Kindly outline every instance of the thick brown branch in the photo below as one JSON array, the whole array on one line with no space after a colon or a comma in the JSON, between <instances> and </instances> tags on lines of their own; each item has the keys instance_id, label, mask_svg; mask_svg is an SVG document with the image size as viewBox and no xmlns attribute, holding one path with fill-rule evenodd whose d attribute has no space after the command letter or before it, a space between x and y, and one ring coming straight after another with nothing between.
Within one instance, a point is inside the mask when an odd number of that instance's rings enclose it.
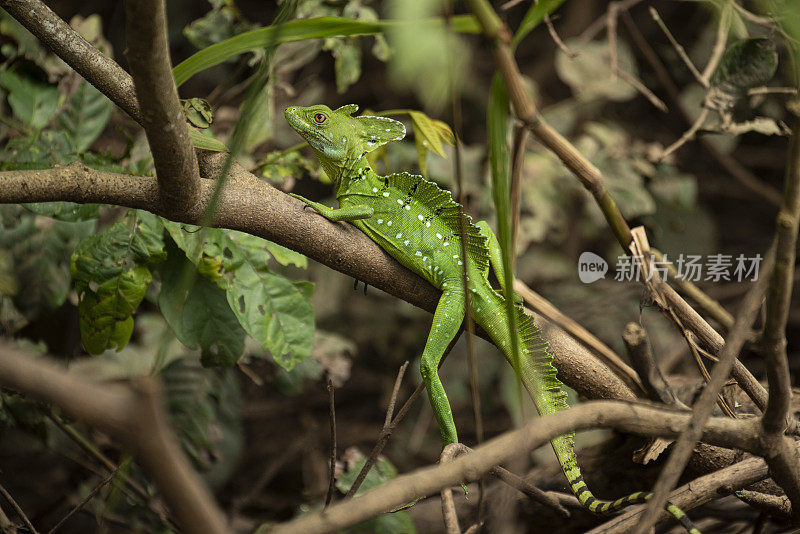
<instances>
[{"instance_id":1,"label":"thick brown branch","mask_svg":"<svg viewBox=\"0 0 800 534\"><path fill-rule=\"evenodd\" d=\"M164 208L172 212L179 213L194 206L199 197L199 174L196 155L190 139L187 125L182 112L171 68L167 36L166 11L164 0L126 0L126 12L127 56L135 84L136 94L142 113L142 121L153 158L161 192L161 200Z\"/></svg>"},{"instance_id":2,"label":"thick brown branch","mask_svg":"<svg viewBox=\"0 0 800 534\"><path fill-rule=\"evenodd\" d=\"M135 120L141 124L142 120L141 112L136 97L132 78L115 62L103 54L84 39L40 0L0 0L0 6L5 10L29 31L42 41L42 43Z\"/></svg>"},{"instance_id":3,"label":"thick brown branch","mask_svg":"<svg viewBox=\"0 0 800 534\"><path fill-rule=\"evenodd\" d=\"M227 531L224 518L207 487L190 465L167 421L158 387L152 380L144 379L136 383L133 388L110 384L101 385L76 378L46 359L25 353L0 342L0 384L15 389L40 400L58 405L68 414L90 425L101 428L117 438L137 455L137 460L149 477L160 490L168 506L181 526L188 532L197 533L221 534Z\"/></svg>"},{"instance_id":4,"label":"thick brown branch","mask_svg":"<svg viewBox=\"0 0 800 534\"><path fill-rule=\"evenodd\" d=\"M746 487L769 476L768 469L765 461L761 458L754 457L742 461L720 470L696 479L687 484L675 489L669 496L669 501L685 511L698 507L738 489ZM625 512L602 525L587 532L587 534L626 534L631 531L644 512L644 507L638 507ZM658 520L669 520L672 516L668 512L662 511Z\"/></svg>"},{"instance_id":5,"label":"thick brown branch","mask_svg":"<svg viewBox=\"0 0 800 534\"><path fill-rule=\"evenodd\" d=\"M434 311L440 295L438 290L399 264L365 235L351 225L329 222L311 210L303 209L303 204L282 193L234 164L218 205L213 225L247 232L273 241L304 254L332 268L356 278L430 312ZM0 172L3 186L0 190L0 203L34 202L63 200L84 203L105 203L142 209L167 217L158 200L159 189L155 179L97 171L76 163L68 166L42 170ZM610 398L630 400L636 398L620 379L588 351L570 338L567 334L537 317L536 321L553 347L561 379L587 398ZM193 209L182 214L178 222L196 224L200 221L216 185L214 181L201 179L200 200ZM215 177L225 158L222 154L200 153L202 175Z\"/></svg>"},{"instance_id":6,"label":"thick brown branch","mask_svg":"<svg viewBox=\"0 0 800 534\"><path fill-rule=\"evenodd\" d=\"M323 513L314 513L278 526L272 531L276 534L297 533L309 534L333 531L362 521L423 496L435 493L446 487L470 480L475 480L495 466L502 464L514 456L525 453L548 442L552 438L570 431L591 428L614 428L624 431L648 435L675 436L688 422L690 414L645 405L631 404L614 401L586 403L571 409L539 418L520 429L505 434L475 448L473 452L463 455L447 464L425 468L397 478L353 500L331 506ZM756 420L734 420L726 418L710 418L707 423L703 441L750 450L757 449L759 424Z\"/></svg>"}]
</instances>

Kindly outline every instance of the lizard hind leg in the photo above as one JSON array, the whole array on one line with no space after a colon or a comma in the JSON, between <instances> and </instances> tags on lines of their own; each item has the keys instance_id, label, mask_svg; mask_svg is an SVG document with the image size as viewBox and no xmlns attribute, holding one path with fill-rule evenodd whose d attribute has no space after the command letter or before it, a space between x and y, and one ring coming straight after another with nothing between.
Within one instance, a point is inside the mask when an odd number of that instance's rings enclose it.
<instances>
[{"instance_id":1,"label":"lizard hind leg","mask_svg":"<svg viewBox=\"0 0 800 534\"><path fill-rule=\"evenodd\" d=\"M458 333L465 315L464 291L460 286L460 280L448 280L435 312L431 329L421 359L421 372L435 416L437 420L442 438L443 445L458 442L457 434L450 404L438 374L438 365L444 353L448 346Z\"/></svg>"}]
</instances>

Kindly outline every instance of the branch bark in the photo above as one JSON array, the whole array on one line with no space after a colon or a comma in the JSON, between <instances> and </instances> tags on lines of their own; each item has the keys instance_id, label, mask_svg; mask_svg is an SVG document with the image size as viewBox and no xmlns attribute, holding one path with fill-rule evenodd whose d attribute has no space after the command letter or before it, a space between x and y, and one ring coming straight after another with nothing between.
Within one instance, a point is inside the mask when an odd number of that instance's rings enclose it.
<instances>
[{"instance_id":1,"label":"branch bark","mask_svg":"<svg viewBox=\"0 0 800 534\"><path fill-rule=\"evenodd\" d=\"M765 444L768 454L766 458L774 479L786 493L792 504L792 517L795 524L800 524L800 465L795 448L784 436L792 397L790 375L786 347L786 327L793 286L798 228L800 221L800 117L796 117L790 143L783 198L776 222L776 262L770 280L763 339L769 390L768 403L762 419Z\"/></svg>"},{"instance_id":2,"label":"branch bark","mask_svg":"<svg viewBox=\"0 0 800 534\"><path fill-rule=\"evenodd\" d=\"M669 501L685 511L691 510L738 489L746 487L769 476L767 464L762 458L754 457L742 461L720 470L698 478L687 484L675 489L669 496ZM635 522L641 518L645 508L641 506L627 511L598 527L587 532L586 534L626 534L634 528ZM668 512L662 510L658 520L666 520L672 517Z\"/></svg>"},{"instance_id":3,"label":"branch bark","mask_svg":"<svg viewBox=\"0 0 800 534\"><path fill-rule=\"evenodd\" d=\"M718 361L714 366L709 380L693 407L691 422L682 433L674 445L671 453L653 489L653 496L648 502L644 513L633 532L637 534L646 534L654 524L666 503L669 492L673 489L685 467L700 436L706 420L711 416L719 393L727 381L734 363L747 338L752 324L756 318L761 307L762 300L767 288L768 276L761 276L746 294L728 339L718 355ZM765 272L770 272L772 268L770 255L770 264L762 266Z\"/></svg>"},{"instance_id":4,"label":"branch bark","mask_svg":"<svg viewBox=\"0 0 800 534\"><path fill-rule=\"evenodd\" d=\"M234 162L228 180L217 205L212 225L246 232L274 241L430 312L434 311L441 293L434 287L402 266L365 235L351 225L331 223L310 210L303 209L303 204L261 181ZM0 172L3 186L0 190L0 203L37 202L62 200L83 203L106 203L146 210L169 218L159 201L159 187L154 178L125 175L93 170L77 162L67 166L50 169ZM560 378L583 396L590 398L633 400L635 396L622 380L562 330L536 317L536 321L553 347ZM175 220L182 223L199 224L213 194L217 182L207 179L200 179L200 200ZM226 158L224 154L200 152L199 158L202 175L216 177Z\"/></svg>"},{"instance_id":5,"label":"branch bark","mask_svg":"<svg viewBox=\"0 0 800 534\"><path fill-rule=\"evenodd\" d=\"M97 384L74 377L47 359L28 354L12 347L4 342L0 342L0 384L15 389L40 400L58 405L68 414L88 424L102 429L118 439L136 454L138 462L157 487L178 522L189 533L223 534L227 531L226 522L211 493L189 463L170 427L163 409L163 404L157 384L149 379L139 380L131 388L114 384Z\"/></svg>"},{"instance_id":6,"label":"branch bark","mask_svg":"<svg viewBox=\"0 0 800 534\"><path fill-rule=\"evenodd\" d=\"M172 73L167 35L166 10L164 0L125 0L126 11L127 57L129 62L142 115L142 121L153 158L160 189L160 198L164 209L177 214L192 207L199 198L199 174L197 160L183 113Z\"/></svg>"},{"instance_id":7,"label":"branch bark","mask_svg":"<svg viewBox=\"0 0 800 534\"><path fill-rule=\"evenodd\" d=\"M333 531L368 519L423 496L438 492L445 487L476 479L496 465L500 465L516 455L525 453L548 442L552 438L570 431L591 428L615 428L622 431L647 435L676 436L689 420L690 414L651 406L612 401L586 403L570 409L536 419L522 428L505 434L475 448L473 452L459 457L447 464L425 468L399 477L352 500L332 506L325 511L307 515L275 527L274 534L298 533L309 534ZM703 435L706 442L749 450L759 450L758 436L760 426L757 420L736 420L715 417L708 420Z\"/></svg>"}]
</instances>

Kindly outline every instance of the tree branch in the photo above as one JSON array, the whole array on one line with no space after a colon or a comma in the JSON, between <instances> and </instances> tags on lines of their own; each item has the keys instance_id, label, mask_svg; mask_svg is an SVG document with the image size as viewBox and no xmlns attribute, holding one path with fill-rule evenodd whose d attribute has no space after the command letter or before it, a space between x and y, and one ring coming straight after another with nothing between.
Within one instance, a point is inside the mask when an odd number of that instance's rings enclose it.
<instances>
[{"instance_id":1,"label":"tree branch","mask_svg":"<svg viewBox=\"0 0 800 534\"><path fill-rule=\"evenodd\" d=\"M769 390L768 402L762 420L767 461L774 478L792 502L792 517L795 524L800 524L800 465L795 448L784 436L792 397L785 333L793 286L798 228L800 221L800 117L796 117L790 143L782 205L777 216L776 227L776 237L777 247L775 267L770 278L763 339Z\"/></svg>"},{"instance_id":2,"label":"tree branch","mask_svg":"<svg viewBox=\"0 0 800 534\"><path fill-rule=\"evenodd\" d=\"M234 163L218 204L212 225L247 232L273 241L304 254L332 268L356 278L430 312L434 311L441 293L424 280L401 265L361 232L349 224L332 223L310 210L303 209L303 204L265 183ZM83 203L106 203L146 210L166 217L171 216L160 206L157 179L110 173L91 169L78 162L67 166L50 169L1 172L0 203L67 201ZM536 321L554 348L555 360L562 380L587 398L609 398L632 400L636 397L620 379L588 351L570 338L563 330L548 324L537 317ZM193 208L183 213L176 221L191 224L200 223L216 184L213 180L200 179L200 199ZM224 154L200 152L199 158L202 174L215 177L225 158Z\"/></svg>"},{"instance_id":3,"label":"tree branch","mask_svg":"<svg viewBox=\"0 0 800 534\"><path fill-rule=\"evenodd\" d=\"M196 155L191 142L187 125L178 98L177 90L172 73L167 35L166 11L164 0L125 0L126 14L127 57L129 62L142 115L142 121L153 158L161 193L160 197L164 210L179 213L195 205L199 197L199 174Z\"/></svg>"},{"instance_id":4,"label":"tree branch","mask_svg":"<svg viewBox=\"0 0 800 534\"><path fill-rule=\"evenodd\" d=\"M170 427L163 409L163 404L157 384L150 379L142 379L133 384L132 388L114 384L97 384L74 377L49 360L25 353L0 341L0 384L15 389L40 400L58 405L68 414L92 426L99 427L117 438L137 455L138 463L159 489L165 501L179 523L189 533L224 534L227 530L224 517L207 487L190 465Z\"/></svg>"},{"instance_id":5,"label":"tree branch","mask_svg":"<svg viewBox=\"0 0 800 534\"><path fill-rule=\"evenodd\" d=\"M669 496L669 501L685 511L691 510L738 489L743 488L767 478L769 474L766 462L761 457L752 457L720 470L698 478L674 490ZM615 517L611 520L600 526L587 532L586 534L626 534L631 531L645 510L644 505L629 510ZM673 518L669 512L660 511L659 521Z\"/></svg>"},{"instance_id":6,"label":"tree branch","mask_svg":"<svg viewBox=\"0 0 800 534\"><path fill-rule=\"evenodd\" d=\"M762 300L767 288L768 276L761 276L748 291L743 300L740 312L737 316L729 337L718 355L718 361L714 366L709 380L693 407L691 422L682 433L674 445L671 453L653 489L653 496L648 502L644 513L633 532L637 534L646 534L654 524L666 503L669 492L674 488L688 461L702 432L705 422L712 414L718 394L728 380L734 363L747 338L752 324L756 318L761 307ZM768 265L763 266L764 273L769 273L772 268L772 255Z\"/></svg>"},{"instance_id":7,"label":"tree branch","mask_svg":"<svg viewBox=\"0 0 800 534\"><path fill-rule=\"evenodd\" d=\"M324 512L313 513L275 527L272 532L280 534L301 532L307 534L333 531L363 521L420 497L438 492L445 487L476 479L496 465L500 465L516 455L526 453L569 431L591 428L615 428L622 431L648 435L675 436L688 422L690 414L652 406L611 401L587 403L536 419L520 429L506 433L475 448L473 452L461 456L447 464L424 468L399 477L352 500L333 505ZM708 420L703 441L750 450L757 450L759 446L758 433L760 426L757 420L736 420L715 417Z\"/></svg>"}]
</instances>

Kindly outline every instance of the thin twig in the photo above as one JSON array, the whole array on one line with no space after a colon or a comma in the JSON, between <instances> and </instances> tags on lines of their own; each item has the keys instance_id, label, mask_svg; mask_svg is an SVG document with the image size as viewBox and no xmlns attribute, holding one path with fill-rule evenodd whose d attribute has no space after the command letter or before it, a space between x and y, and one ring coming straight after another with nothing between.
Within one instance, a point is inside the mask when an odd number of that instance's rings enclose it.
<instances>
[{"instance_id":1,"label":"thin twig","mask_svg":"<svg viewBox=\"0 0 800 534\"><path fill-rule=\"evenodd\" d=\"M512 252L511 256L512 260L512 273L515 269L515 265L517 256L517 243L521 212L521 192L522 172L524 164L525 147L528 129L520 123L515 126L512 149L512 162L510 178L511 211L512 219L511 229L512 239Z\"/></svg>"},{"instance_id":2,"label":"thin twig","mask_svg":"<svg viewBox=\"0 0 800 534\"><path fill-rule=\"evenodd\" d=\"M569 333L574 339L589 349L620 378L637 393L645 393L644 389L635 370L623 361L612 349L574 320L565 314L546 299L519 280L515 280L514 285L515 291L520 294L531 309Z\"/></svg>"},{"instance_id":3,"label":"thin twig","mask_svg":"<svg viewBox=\"0 0 800 534\"><path fill-rule=\"evenodd\" d=\"M393 416L396 403L403 377L409 365L410 361L405 361L399 370L396 378L387 408L383 429L387 428L391 423Z\"/></svg>"},{"instance_id":4,"label":"thin twig","mask_svg":"<svg viewBox=\"0 0 800 534\"><path fill-rule=\"evenodd\" d=\"M619 69L618 64L618 59L617 28L619 9L619 4L616 0L609 2L607 13L607 22L606 26L609 55L609 60L612 80L616 81Z\"/></svg>"},{"instance_id":5,"label":"thin twig","mask_svg":"<svg viewBox=\"0 0 800 534\"><path fill-rule=\"evenodd\" d=\"M117 472L112 472L106 479L102 481L89 492L89 494L77 504L54 526L46 534L53 534L72 516L83 508L86 504L92 500L99 491L116 477Z\"/></svg>"},{"instance_id":6,"label":"thin twig","mask_svg":"<svg viewBox=\"0 0 800 534\"><path fill-rule=\"evenodd\" d=\"M781 193L771 186L762 182L733 158L717 149L710 139L701 136L700 141L704 148L718 163L732 177L744 187L775 206L779 206L781 201ZM682 103L680 97L680 91L673 81L669 72L659 58L648 41L643 35L629 14L625 11L623 19L634 42L639 48L647 61L654 71L660 82L669 95L673 106L677 108L687 125L690 126L693 122L692 118Z\"/></svg>"},{"instance_id":7,"label":"thin twig","mask_svg":"<svg viewBox=\"0 0 800 534\"><path fill-rule=\"evenodd\" d=\"M607 14L604 14L599 17L582 32L577 38L578 43L582 46L586 43L594 39L606 26L609 20ZM627 13L628 10L642 1L643 0L623 0L618 2L618 12Z\"/></svg>"},{"instance_id":8,"label":"thin twig","mask_svg":"<svg viewBox=\"0 0 800 534\"><path fill-rule=\"evenodd\" d=\"M634 534L645 534L651 529L665 505L669 493L675 485L700 437L702 427L711 415L718 395L727 381L738 354L745 342L750 328L760 309L763 297L767 288L768 276L761 276L753 285L743 299L740 312L737 316L728 338L718 355L719 361L715 364L708 382L693 407L691 423L682 433L674 445L671 453L653 489L653 496L648 503L644 514L637 525ZM771 272L774 260L770 256L762 268L764 273Z\"/></svg>"},{"instance_id":9,"label":"thin twig","mask_svg":"<svg viewBox=\"0 0 800 534\"><path fill-rule=\"evenodd\" d=\"M730 23L730 3L726 3L722 9L716 35L715 43L710 56L709 60L704 69L701 76L704 81L704 87L708 88L710 85L710 80L720 61L725 51L727 42Z\"/></svg>"},{"instance_id":10,"label":"thin twig","mask_svg":"<svg viewBox=\"0 0 800 534\"><path fill-rule=\"evenodd\" d=\"M684 407L666 381L653 357L646 331L643 327L635 323L628 323L622 335L630 360L641 378L643 385L651 400L673 406Z\"/></svg>"},{"instance_id":11,"label":"thin twig","mask_svg":"<svg viewBox=\"0 0 800 534\"><path fill-rule=\"evenodd\" d=\"M628 72L617 68L616 73L622 80L629 84L641 94L647 98L654 107L665 113L669 112L667 105L639 80Z\"/></svg>"},{"instance_id":12,"label":"thin twig","mask_svg":"<svg viewBox=\"0 0 800 534\"><path fill-rule=\"evenodd\" d=\"M0 484L0 494L12 507L23 522L30 532L34 534L38 534L38 532L22 509L2 484Z\"/></svg>"},{"instance_id":13,"label":"thin twig","mask_svg":"<svg viewBox=\"0 0 800 534\"><path fill-rule=\"evenodd\" d=\"M446 534L461 534L461 530L459 524L452 493L452 486L446 486L440 491L441 499L442 513ZM444 447L440 457L440 464L444 465L452 461L458 453L462 450L459 443L452 443Z\"/></svg>"},{"instance_id":14,"label":"thin twig","mask_svg":"<svg viewBox=\"0 0 800 534\"><path fill-rule=\"evenodd\" d=\"M335 477L337 450L337 436L335 406L334 389L332 379L328 375L326 386L328 394L329 406L330 436L330 451L329 474L329 483L324 506L323 508L327 508L332 501L335 490Z\"/></svg>"},{"instance_id":15,"label":"thin twig","mask_svg":"<svg viewBox=\"0 0 800 534\"><path fill-rule=\"evenodd\" d=\"M694 139L696 134L704 124L710 112L710 109L704 107L692 125L683 133L679 139L674 142L661 152L658 157L659 161L667 157L688 142Z\"/></svg>"},{"instance_id":16,"label":"thin twig","mask_svg":"<svg viewBox=\"0 0 800 534\"><path fill-rule=\"evenodd\" d=\"M129 387L113 384L97 384L72 376L48 358L34 357L3 342L0 346L0 383L43 401L56 404L66 413L90 425L99 427L118 439L136 454L138 464L159 489L165 502L182 528L188 532L219 534L227 532L226 522L211 493L192 467L167 421L158 387L150 378L138 379Z\"/></svg>"},{"instance_id":17,"label":"thin twig","mask_svg":"<svg viewBox=\"0 0 800 534\"><path fill-rule=\"evenodd\" d=\"M552 18L549 14L545 14L542 21L544 22L551 38L558 48L570 59L576 58L579 54L579 52L574 52L570 50L558 34L553 24Z\"/></svg>"},{"instance_id":18,"label":"thin twig","mask_svg":"<svg viewBox=\"0 0 800 534\"><path fill-rule=\"evenodd\" d=\"M662 30L680 57L684 62L691 73L700 84L707 88L709 85L702 75L697 69L686 53L684 48L679 44L654 7L650 6L649 10L652 17Z\"/></svg>"},{"instance_id":19,"label":"thin twig","mask_svg":"<svg viewBox=\"0 0 800 534\"><path fill-rule=\"evenodd\" d=\"M777 217L776 230L777 249L775 267L770 277L763 337L764 354L769 388L768 403L762 419L762 425L764 432L765 446L771 449L766 457L776 482L781 486L792 503L792 515L795 522L800 524L800 462L793 447L788 444L783 434L786 427L792 398L790 374L786 349L786 328L792 293L796 254L797 236L800 219L800 117L795 117L787 164L783 201Z\"/></svg>"},{"instance_id":20,"label":"thin twig","mask_svg":"<svg viewBox=\"0 0 800 534\"><path fill-rule=\"evenodd\" d=\"M379 437L369 455L364 465L350 488L344 498L346 500L353 497L361 485L394 431L405 416L418 397L422 394L425 389L425 385L422 381L409 397L388 426L384 425ZM457 342L460 336L460 331L450 344L444 353L439 363L439 368L441 366Z\"/></svg>"}]
</instances>

